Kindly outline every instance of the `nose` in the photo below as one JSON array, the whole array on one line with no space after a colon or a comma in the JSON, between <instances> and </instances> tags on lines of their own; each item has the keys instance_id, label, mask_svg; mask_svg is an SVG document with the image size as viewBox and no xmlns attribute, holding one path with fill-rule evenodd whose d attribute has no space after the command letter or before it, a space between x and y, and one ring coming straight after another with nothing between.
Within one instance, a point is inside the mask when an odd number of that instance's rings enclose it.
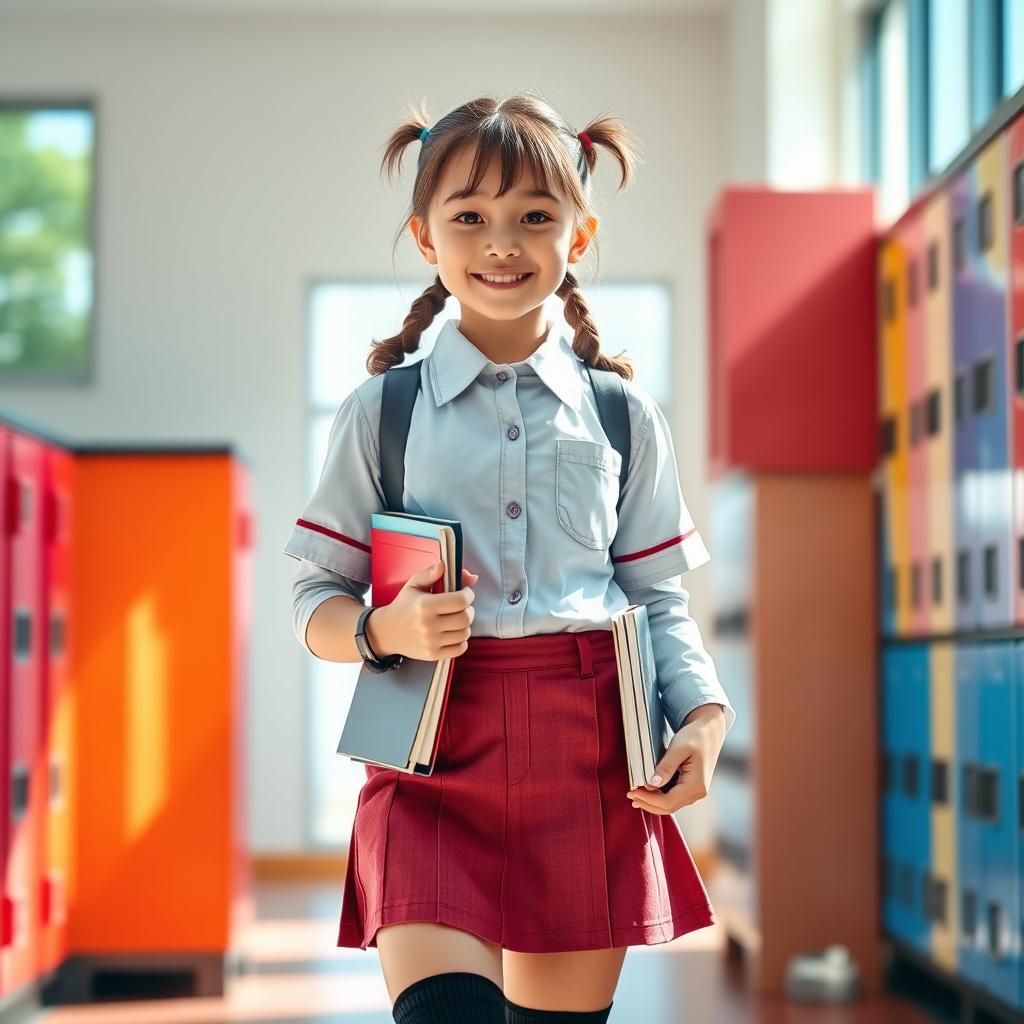
<instances>
[{"instance_id":1,"label":"nose","mask_svg":"<svg viewBox=\"0 0 1024 1024\"><path fill-rule=\"evenodd\" d=\"M521 247L517 244L509 243L504 245L495 245L492 250L488 255L493 257L506 258L510 256L518 255Z\"/></svg>"},{"instance_id":2,"label":"nose","mask_svg":"<svg viewBox=\"0 0 1024 1024\"><path fill-rule=\"evenodd\" d=\"M516 238L516 228L508 228L504 231L500 232L501 237L492 242L489 247L491 256L496 255L500 257L519 254L521 251L521 246Z\"/></svg>"}]
</instances>

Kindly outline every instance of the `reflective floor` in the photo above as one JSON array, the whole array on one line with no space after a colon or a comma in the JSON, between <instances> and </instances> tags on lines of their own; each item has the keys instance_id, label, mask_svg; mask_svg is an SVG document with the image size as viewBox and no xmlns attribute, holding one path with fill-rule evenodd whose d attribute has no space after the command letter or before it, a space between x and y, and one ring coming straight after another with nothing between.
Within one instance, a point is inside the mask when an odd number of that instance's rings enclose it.
<instances>
[{"instance_id":1,"label":"reflective floor","mask_svg":"<svg viewBox=\"0 0 1024 1024\"><path fill-rule=\"evenodd\" d=\"M169 999L109 1002L52 1008L35 1017L32 1024L284 1024L389 1024L393 1017L376 950L340 949L335 946L339 891L335 882L290 883L260 882L256 889L257 922L242 943L251 963L249 972L231 979L225 999ZM864 999L852 1007L834 1008L788 1005L783 999L751 999L744 993L737 966L724 956L725 937L720 927L714 925L662 945L629 948L608 1024L697 1022L704 1024L925 1024L934 1020L895 998Z\"/></svg>"}]
</instances>

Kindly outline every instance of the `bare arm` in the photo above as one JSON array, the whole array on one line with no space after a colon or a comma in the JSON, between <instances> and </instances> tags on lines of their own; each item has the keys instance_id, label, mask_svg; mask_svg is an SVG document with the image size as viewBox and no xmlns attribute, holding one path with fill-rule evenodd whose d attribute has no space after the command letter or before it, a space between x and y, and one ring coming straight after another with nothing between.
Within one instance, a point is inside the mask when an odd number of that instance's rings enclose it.
<instances>
[{"instance_id":1,"label":"bare arm","mask_svg":"<svg viewBox=\"0 0 1024 1024\"><path fill-rule=\"evenodd\" d=\"M365 608L365 604L348 595L337 595L321 602L310 617L306 630L306 642L312 652L320 659L336 662L361 662L361 656L355 644L354 635L359 616ZM375 653L381 657L395 652L387 647L384 639L376 629L382 625L385 608L381 607L368 617L366 624L369 643Z\"/></svg>"}]
</instances>

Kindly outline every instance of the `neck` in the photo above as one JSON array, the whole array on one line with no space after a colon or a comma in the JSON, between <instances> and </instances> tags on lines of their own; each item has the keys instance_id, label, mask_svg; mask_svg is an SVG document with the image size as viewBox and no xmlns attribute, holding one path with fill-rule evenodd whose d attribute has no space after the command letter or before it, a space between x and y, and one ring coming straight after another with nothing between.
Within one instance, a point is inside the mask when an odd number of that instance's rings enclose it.
<instances>
[{"instance_id":1,"label":"neck","mask_svg":"<svg viewBox=\"0 0 1024 1024\"><path fill-rule=\"evenodd\" d=\"M519 362L529 357L545 342L550 326L550 322L542 306L515 320L494 320L480 315L463 304L457 328L478 349L493 362L498 364Z\"/></svg>"}]
</instances>

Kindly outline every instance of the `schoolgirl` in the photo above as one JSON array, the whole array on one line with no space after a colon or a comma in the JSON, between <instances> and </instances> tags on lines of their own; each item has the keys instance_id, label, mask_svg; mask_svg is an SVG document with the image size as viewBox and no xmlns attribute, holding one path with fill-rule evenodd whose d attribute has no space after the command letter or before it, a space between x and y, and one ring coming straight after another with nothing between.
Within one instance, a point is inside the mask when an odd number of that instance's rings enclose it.
<instances>
[{"instance_id":1,"label":"schoolgirl","mask_svg":"<svg viewBox=\"0 0 1024 1024\"><path fill-rule=\"evenodd\" d=\"M351 834L337 945L378 948L396 1022L605 1022L627 946L660 943L715 922L714 910L672 812L705 796L724 737L736 718L689 610L678 576L710 559L680 492L673 443L665 417L648 393L634 383L630 361L601 352L598 329L568 265L580 261L598 230L590 202L591 177L601 146L617 161L625 188L636 161L630 136L618 118L601 118L578 133L546 102L528 92L467 102L431 126L423 106L389 138L382 165L391 175L408 143L421 144L407 225L436 279L413 303L398 335L374 342L366 364L371 375L342 402L331 430L323 473L283 550L301 561L294 583L294 629L299 642L315 656L354 661L353 625L359 617L378 668L391 658L455 656L455 670L434 773L421 777L368 765ZM466 566L461 591L429 594L441 566L411 577L395 601L363 617L370 576L370 513L384 509L378 444L384 370L404 361L450 296L458 298L460 317L446 320L429 355L420 361L420 390L410 422L403 495L405 510L462 520ZM647 604L657 669L675 738L648 786L630 792L610 619L626 603ZM620 496L621 457L603 428L585 365L621 375L630 426L628 474ZM553 293L563 299L567 332L545 316L545 302Z\"/></svg>"}]
</instances>

